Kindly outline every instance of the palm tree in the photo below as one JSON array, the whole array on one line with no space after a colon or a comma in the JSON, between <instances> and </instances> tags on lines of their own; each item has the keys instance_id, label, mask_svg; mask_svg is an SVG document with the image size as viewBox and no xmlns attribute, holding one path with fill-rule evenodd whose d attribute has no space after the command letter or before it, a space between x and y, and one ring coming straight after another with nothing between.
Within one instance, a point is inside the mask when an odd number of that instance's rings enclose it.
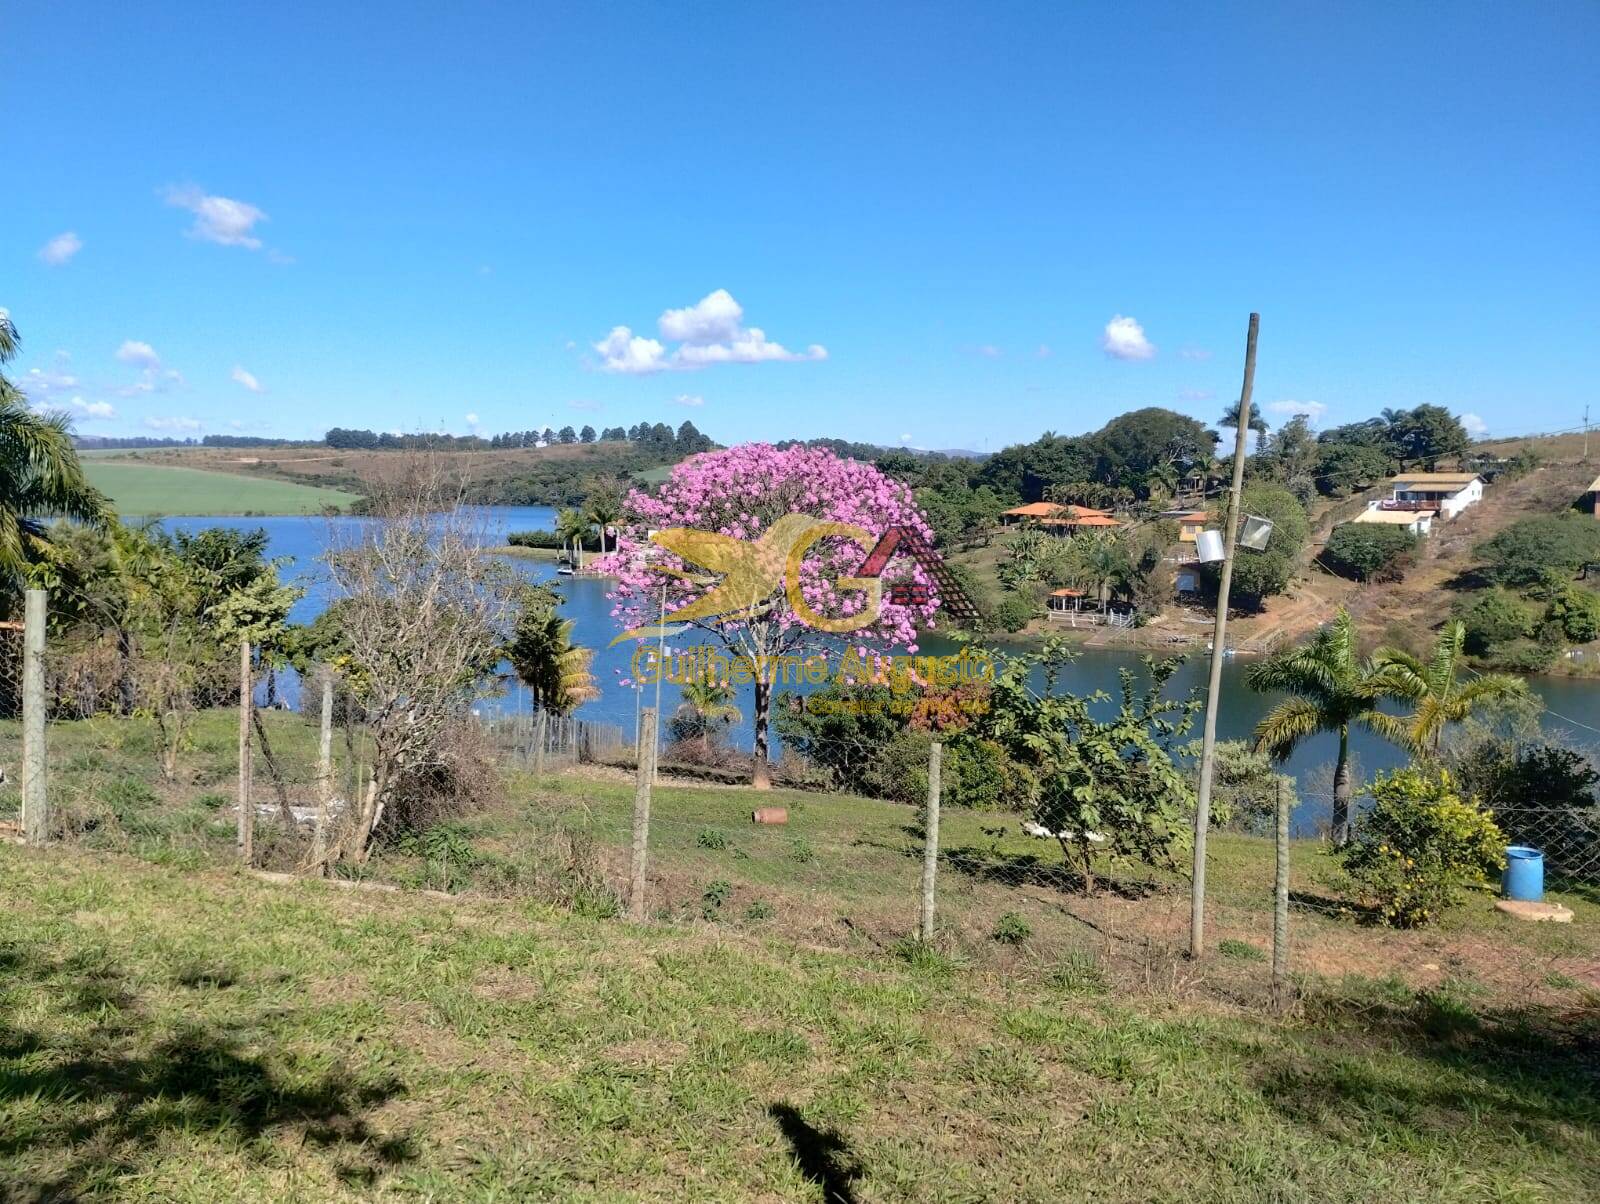
<instances>
[{"instance_id":1,"label":"palm tree","mask_svg":"<svg viewBox=\"0 0 1600 1204\"><path fill-rule=\"evenodd\" d=\"M621 499L611 489L602 489L591 494L586 501L586 518L600 529L600 548L602 555L607 551L606 528L616 526L622 519L623 509Z\"/></svg>"},{"instance_id":2,"label":"palm tree","mask_svg":"<svg viewBox=\"0 0 1600 1204\"><path fill-rule=\"evenodd\" d=\"M1108 531L1089 531L1077 534L1070 541L1066 572L1076 585L1093 587L1103 609L1115 589L1126 585L1132 577L1133 567L1124 541Z\"/></svg>"},{"instance_id":3,"label":"palm tree","mask_svg":"<svg viewBox=\"0 0 1600 1204\"><path fill-rule=\"evenodd\" d=\"M703 755L709 748L709 739L714 730L738 722L742 717L742 712L732 703L737 693L732 683L720 683L710 677L702 678L697 677L680 686L683 702L680 710L690 712L698 726Z\"/></svg>"},{"instance_id":4,"label":"palm tree","mask_svg":"<svg viewBox=\"0 0 1600 1204\"><path fill-rule=\"evenodd\" d=\"M1180 473L1176 466L1169 462L1156 465L1145 475L1144 484L1147 495L1153 503L1157 498L1168 499L1176 496L1181 484Z\"/></svg>"},{"instance_id":5,"label":"palm tree","mask_svg":"<svg viewBox=\"0 0 1600 1204\"><path fill-rule=\"evenodd\" d=\"M1452 620L1444 626L1426 662L1400 649L1385 647L1376 652L1373 663L1387 670L1397 686L1397 692L1415 704L1414 713L1407 718L1407 745L1414 754L1425 757L1437 756L1446 724L1463 722L1475 712L1493 702L1530 696L1524 680L1507 674L1482 674L1463 684L1456 675L1463 658L1465 630L1461 622Z\"/></svg>"},{"instance_id":6,"label":"palm tree","mask_svg":"<svg viewBox=\"0 0 1600 1204\"><path fill-rule=\"evenodd\" d=\"M1252 401L1250 405L1248 424L1249 429L1261 436L1265 436L1270 428L1261 413L1257 403ZM1236 429L1238 425L1238 411L1237 406L1231 406L1218 421L1219 426L1232 429Z\"/></svg>"},{"instance_id":7,"label":"palm tree","mask_svg":"<svg viewBox=\"0 0 1600 1204\"><path fill-rule=\"evenodd\" d=\"M556 514L556 534L567 547L570 558L577 569L581 570L583 566L582 557L583 543L591 533L592 525L589 519L581 510L574 508L564 508Z\"/></svg>"},{"instance_id":8,"label":"palm tree","mask_svg":"<svg viewBox=\"0 0 1600 1204\"><path fill-rule=\"evenodd\" d=\"M102 526L115 516L109 500L88 483L71 440L70 420L63 414L39 414L30 409L23 395L0 373L0 583L8 593L20 588L49 535L42 517L55 516ZM8 314L0 309L0 365L12 360L20 348L20 338Z\"/></svg>"},{"instance_id":9,"label":"palm tree","mask_svg":"<svg viewBox=\"0 0 1600 1204\"><path fill-rule=\"evenodd\" d=\"M1351 789L1349 766L1349 735L1352 724L1359 723L1383 737L1405 747L1410 739L1406 721L1378 710L1381 700L1405 696L1394 666L1359 658L1349 612L1341 608L1333 622L1319 630L1308 644L1255 666L1247 676L1248 685L1260 692L1285 692L1292 696L1279 703L1255 728L1255 748L1282 762L1304 739L1321 732L1336 732L1339 742L1334 774L1332 834L1335 845L1348 842Z\"/></svg>"},{"instance_id":10,"label":"palm tree","mask_svg":"<svg viewBox=\"0 0 1600 1204\"><path fill-rule=\"evenodd\" d=\"M600 694L590 671L593 650L571 644L574 621L561 618L557 610L559 599L547 589L533 586L525 595L512 637L506 648L506 655L520 681L528 688L537 707L563 715Z\"/></svg>"}]
</instances>

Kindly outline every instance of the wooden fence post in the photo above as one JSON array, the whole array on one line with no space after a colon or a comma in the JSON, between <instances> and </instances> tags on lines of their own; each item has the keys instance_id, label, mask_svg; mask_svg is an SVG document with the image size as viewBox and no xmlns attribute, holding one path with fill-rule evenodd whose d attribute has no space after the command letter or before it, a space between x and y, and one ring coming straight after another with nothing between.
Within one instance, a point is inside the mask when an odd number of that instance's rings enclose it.
<instances>
[{"instance_id":1,"label":"wooden fence post","mask_svg":"<svg viewBox=\"0 0 1600 1204\"><path fill-rule=\"evenodd\" d=\"M42 589L28 589L25 596L22 758L22 824L26 843L33 846L42 845L48 841L50 825L47 789L45 667L47 594Z\"/></svg>"},{"instance_id":2,"label":"wooden fence post","mask_svg":"<svg viewBox=\"0 0 1600 1204\"><path fill-rule=\"evenodd\" d=\"M942 744L935 741L930 748L928 770L928 789L926 807L924 850L921 891L920 936L923 942L931 942L934 935L936 881L939 850Z\"/></svg>"},{"instance_id":3,"label":"wooden fence post","mask_svg":"<svg viewBox=\"0 0 1600 1204\"><path fill-rule=\"evenodd\" d=\"M548 714L542 707L538 713L534 746L534 773L536 778L543 779L545 765L546 745L548 734L547 730Z\"/></svg>"},{"instance_id":4,"label":"wooden fence post","mask_svg":"<svg viewBox=\"0 0 1600 1204\"><path fill-rule=\"evenodd\" d=\"M254 816L251 794L251 718L253 703L253 682L250 641L241 638L240 647L239 682L238 781L237 785L238 817L236 848L239 859L249 866L253 860L253 838Z\"/></svg>"},{"instance_id":5,"label":"wooden fence post","mask_svg":"<svg viewBox=\"0 0 1600 1204\"><path fill-rule=\"evenodd\" d=\"M630 886L630 918L639 923L646 919L646 890L647 860L652 784L654 775L657 711L652 707L643 709L641 716L641 751L636 768L636 787L633 816L632 855Z\"/></svg>"},{"instance_id":6,"label":"wooden fence post","mask_svg":"<svg viewBox=\"0 0 1600 1204\"><path fill-rule=\"evenodd\" d=\"M1288 957L1289 845L1289 806L1280 780L1277 787L1275 837L1275 888L1271 990L1273 1011L1281 1016L1289 1009Z\"/></svg>"},{"instance_id":7,"label":"wooden fence post","mask_svg":"<svg viewBox=\"0 0 1600 1204\"><path fill-rule=\"evenodd\" d=\"M313 837L313 861L316 874L326 874L327 850L327 825L333 789L332 739L333 715L333 679L331 667L323 666L321 672L321 706L319 740L317 812Z\"/></svg>"}]
</instances>

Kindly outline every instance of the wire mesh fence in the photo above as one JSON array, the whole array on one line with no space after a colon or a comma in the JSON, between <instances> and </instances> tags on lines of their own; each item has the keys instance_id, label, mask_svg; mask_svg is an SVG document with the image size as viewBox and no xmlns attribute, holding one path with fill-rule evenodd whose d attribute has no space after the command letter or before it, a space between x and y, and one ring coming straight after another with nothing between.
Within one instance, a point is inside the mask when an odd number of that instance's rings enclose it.
<instances>
[{"instance_id":1,"label":"wire mesh fence","mask_svg":"<svg viewBox=\"0 0 1600 1204\"><path fill-rule=\"evenodd\" d=\"M777 933L819 948L903 948L908 941L980 956L1114 960L1136 978L1169 983L1182 975L1190 907L1187 851L1144 861L1111 858L1100 833L1051 832L997 789L989 806L955 805L961 765L945 761L934 859L933 924L927 927L930 745L821 734L785 741L775 724L763 758L754 742L684 713L636 729L533 709L520 694L483 699L464 708L469 722L404 779L385 775L380 735L338 668L216 647L209 655L131 656L111 632L86 643L53 639L42 654L51 837L179 864L243 862L262 869L368 878L450 892L539 893L606 914L628 910L637 892L638 792L649 797L643 913L652 919ZM1274 862L1270 799L1224 816L1210 846L1213 870L1206 906L1210 936L1246 959L1264 959L1272 944ZM1327 843L1332 791L1301 787L1296 800L1290 904L1300 918L1329 922L1313 932L1322 964L1337 964L1360 901ZM1508 841L1542 848L1553 889L1600 892L1600 818L1592 809L1501 803L1494 810ZM25 631L0 625L0 767L6 816L19 813ZM491 772L492 784L462 779L461 749ZM765 760L771 790L747 790ZM1352 808L1357 826L1369 800L1357 795ZM372 858L359 837L376 832Z\"/></svg>"}]
</instances>

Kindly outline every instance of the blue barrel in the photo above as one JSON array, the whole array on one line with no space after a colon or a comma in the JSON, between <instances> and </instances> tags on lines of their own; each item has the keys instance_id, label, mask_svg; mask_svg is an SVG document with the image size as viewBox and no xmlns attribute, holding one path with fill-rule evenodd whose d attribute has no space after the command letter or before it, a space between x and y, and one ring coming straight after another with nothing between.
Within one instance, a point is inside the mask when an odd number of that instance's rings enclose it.
<instances>
[{"instance_id":1,"label":"blue barrel","mask_svg":"<svg viewBox=\"0 0 1600 1204\"><path fill-rule=\"evenodd\" d=\"M1510 900L1537 902L1543 899L1543 855L1541 850L1525 846L1511 846L1506 849L1507 864L1503 874L1503 895Z\"/></svg>"}]
</instances>

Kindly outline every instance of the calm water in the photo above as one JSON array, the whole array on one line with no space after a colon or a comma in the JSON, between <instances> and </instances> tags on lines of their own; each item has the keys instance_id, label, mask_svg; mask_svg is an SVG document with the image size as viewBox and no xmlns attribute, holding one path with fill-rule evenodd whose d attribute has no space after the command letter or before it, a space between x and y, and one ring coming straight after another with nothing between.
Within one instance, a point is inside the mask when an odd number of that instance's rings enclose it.
<instances>
[{"instance_id":1,"label":"calm water","mask_svg":"<svg viewBox=\"0 0 1600 1204\"><path fill-rule=\"evenodd\" d=\"M606 646L618 630L605 595L610 585L604 580L558 577L553 563L515 559L510 562L531 580L556 581L566 599L564 614L575 622L574 638L595 651L594 671L603 696L579 709L580 717L615 723L631 734L640 704L652 705L657 698L654 684L641 690L621 683L632 679L631 645ZM290 616L297 622L310 622L328 603L328 584L318 562L336 525L350 527L365 521L359 518L281 517L251 518L173 517L163 520L164 526L192 530L218 526L242 530L267 529L270 555L292 560L284 576L308 590ZM1218 728L1221 739L1246 739L1275 700L1251 691L1243 681L1250 662L1242 657L1225 665ZM1141 670L1139 653L1088 649L1062 673L1062 682L1075 693L1119 692L1119 669ZM1561 678L1535 678L1529 684L1554 712L1595 728L1600 726L1600 683ZM475 511L488 542L502 541L509 531L554 527L554 509L536 507L484 507ZM1285 766L1306 787L1315 786L1336 753L1336 738L1327 734L1306 741ZM1363 774L1402 764L1404 755L1385 742L1357 730L1351 741ZM1192 655L1175 676L1171 689L1180 693L1206 686L1206 657ZM668 715L679 701L677 687L669 683L661 686L661 710ZM919 650L933 655L952 650L950 644L931 638ZM496 706L515 707L524 702L517 687ZM1594 733L1568 728L1581 744L1593 744ZM748 687L740 704L747 718L751 709ZM1553 728L1567 726L1552 717L1546 725ZM748 739L748 717L738 733Z\"/></svg>"}]
</instances>

